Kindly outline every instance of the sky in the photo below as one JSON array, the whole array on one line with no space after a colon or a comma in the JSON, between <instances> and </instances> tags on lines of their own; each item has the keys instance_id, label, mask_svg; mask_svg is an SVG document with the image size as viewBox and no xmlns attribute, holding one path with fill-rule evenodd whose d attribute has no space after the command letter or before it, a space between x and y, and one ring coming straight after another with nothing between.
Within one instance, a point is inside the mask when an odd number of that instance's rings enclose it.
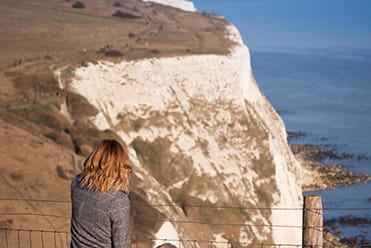
<instances>
[{"instance_id":1,"label":"sky","mask_svg":"<svg viewBox=\"0 0 371 248\"><path fill-rule=\"evenodd\" d=\"M237 26L240 31L244 41L252 51L274 51L340 49L348 50L361 49L371 50L371 0L192 0L199 12L217 13L223 16Z\"/></svg>"}]
</instances>

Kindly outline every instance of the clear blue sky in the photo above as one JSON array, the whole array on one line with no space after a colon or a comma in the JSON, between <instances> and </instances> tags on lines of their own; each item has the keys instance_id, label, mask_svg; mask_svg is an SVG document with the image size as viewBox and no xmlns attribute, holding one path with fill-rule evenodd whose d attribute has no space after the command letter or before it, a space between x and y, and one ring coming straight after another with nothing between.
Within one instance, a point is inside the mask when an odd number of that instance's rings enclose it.
<instances>
[{"instance_id":1,"label":"clear blue sky","mask_svg":"<svg viewBox=\"0 0 371 248\"><path fill-rule=\"evenodd\" d=\"M252 51L271 50L297 50L337 48L350 50L355 49L371 49L371 0L192 0L199 12L217 13L223 16L238 27L242 35L245 42Z\"/></svg>"}]
</instances>

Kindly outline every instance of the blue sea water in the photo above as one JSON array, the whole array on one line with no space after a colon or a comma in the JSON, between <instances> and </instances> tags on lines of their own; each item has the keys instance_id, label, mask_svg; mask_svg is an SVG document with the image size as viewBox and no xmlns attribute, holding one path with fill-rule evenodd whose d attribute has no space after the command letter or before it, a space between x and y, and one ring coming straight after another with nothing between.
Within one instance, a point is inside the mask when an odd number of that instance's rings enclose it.
<instances>
[{"instance_id":1,"label":"blue sea water","mask_svg":"<svg viewBox=\"0 0 371 248\"><path fill-rule=\"evenodd\" d=\"M351 159L336 161L323 161L327 163L340 163L345 165L346 170L361 173L371 174L371 51L349 50L339 50L312 51L291 53L285 52L252 52L252 63L254 74L259 86L273 106L278 111L285 123L288 132L303 132L305 136L291 141L291 143L326 145L336 149L339 153L346 152L355 156ZM325 210L324 215L325 221L340 216L356 215L371 220L371 182L330 190L311 192L306 193L321 195L324 208L332 208L332 210ZM342 227L340 236L347 237L361 235L371 240L371 224L363 224L358 226ZM367 210L334 210L334 208L358 209L362 208Z\"/></svg>"}]
</instances>

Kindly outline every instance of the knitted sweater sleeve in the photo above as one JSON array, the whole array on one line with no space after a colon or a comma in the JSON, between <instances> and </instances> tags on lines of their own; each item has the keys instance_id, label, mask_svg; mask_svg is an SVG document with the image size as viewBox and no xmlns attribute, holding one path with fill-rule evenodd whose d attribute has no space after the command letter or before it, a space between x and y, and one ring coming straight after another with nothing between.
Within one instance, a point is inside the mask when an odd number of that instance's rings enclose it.
<instances>
[{"instance_id":1,"label":"knitted sweater sleeve","mask_svg":"<svg viewBox=\"0 0 371 248\"><path fill-rule=\"evenodd\" d=\"M115 205L111 213L112 238L112 247L117 248L131 248L131 241L130 218L130 202L127 194L123 192L119 192L117 199L115 199L114 205Z\"/></svg>"}]
</instances>

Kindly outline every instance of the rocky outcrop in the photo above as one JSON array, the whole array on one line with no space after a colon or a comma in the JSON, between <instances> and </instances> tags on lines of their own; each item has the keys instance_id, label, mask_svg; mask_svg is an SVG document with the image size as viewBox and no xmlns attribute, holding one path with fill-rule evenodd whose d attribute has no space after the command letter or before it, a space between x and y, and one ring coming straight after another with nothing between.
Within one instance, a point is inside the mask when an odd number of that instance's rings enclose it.
<instances>
[{"instance_id":1,"label":"rocky outcrop","mask_svg":"<svg viewBox=\"0 0 371 248\"><path fill-rule=\"evenodd\" d=\"M354 155L345 153L339 154L334 149L323 148L319 146L307 144L289 144L296 157L300 162L303 168L304 173L303 186L303 191L313 191L318 190L333 189L363 182L366 183L371 179L371 176L346 170L344 165L340 164L326 164L322 163L322 159L331 159L340 161L347 158L355 156Z\"/></svg>"}]
</instances>

